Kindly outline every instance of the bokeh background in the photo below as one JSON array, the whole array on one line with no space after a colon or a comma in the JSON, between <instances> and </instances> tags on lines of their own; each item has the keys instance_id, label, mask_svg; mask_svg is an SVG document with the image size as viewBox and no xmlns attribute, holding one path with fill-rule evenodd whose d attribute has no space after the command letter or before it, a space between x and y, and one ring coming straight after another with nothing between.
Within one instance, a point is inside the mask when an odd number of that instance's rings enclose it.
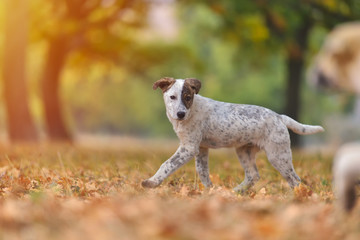
<instances>
[{"instance_id":1,"label":"bokeh background","mask_svg":"<svg viewBox=\"0 0 360 240\"><path fill-rule=\"evenodd\" d=\"M360 16L360 0L261 0L227 1L209 0L20 0L0 0L0 53L1 77L0 129L2 142L33 141L51 140L56 141L74 141L81 135L109 136L114 135L148 138L176 138L171 126L166 117L161 92L153 91L152 84L163 76L170 76L178 78L195 77L201 80L203 84L200 94L222 101L261 105L280 113L286 114L304 123L324 125L327 130L326 134L303 138L291 137L294 145L309 145L317 143L337 143L358 138L360 134L347 121L351 116L355 97L351 94L319 91L306 81L311 64L327 33L339 23L358 20Z\"/></svg>"}]
</instances>

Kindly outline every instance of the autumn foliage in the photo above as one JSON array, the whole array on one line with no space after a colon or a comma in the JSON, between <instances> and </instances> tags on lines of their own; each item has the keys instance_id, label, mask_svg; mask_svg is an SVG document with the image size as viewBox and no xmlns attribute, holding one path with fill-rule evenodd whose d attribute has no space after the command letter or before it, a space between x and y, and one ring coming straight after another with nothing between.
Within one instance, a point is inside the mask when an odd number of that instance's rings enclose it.
<instances>
[{"instance_id":1,"label":"autumn foliage","mask_svg":"<svg viewBox=\"0 0 360 240\"><path fill-rule=\"evenodd\" d=\"M215 187L205 190L196 176L193 164L189 163L169 178L157 189L143 189L140 184L141 180L149 177L173 150L174 146L161 144L156 147L153 143L129 144L120 143L116 149L90 148L85 146L53 145L6 147L1 148L0 165L0 239L7 239L343 239L347 237L354 239L359 237L360 212L358 207L350 216L345 216L338 212L335 206L331 186L331 157L299 152L294 154L295 168L304 181L296 190L289 189L285 181L268 163L264 156L260 154L257 162L261 176L261 181L244 195L238 195L231 189L243 179L243 172L232 151L222 150L211 152L210 159L211 177Z\"/></svg>"}]
</instances>

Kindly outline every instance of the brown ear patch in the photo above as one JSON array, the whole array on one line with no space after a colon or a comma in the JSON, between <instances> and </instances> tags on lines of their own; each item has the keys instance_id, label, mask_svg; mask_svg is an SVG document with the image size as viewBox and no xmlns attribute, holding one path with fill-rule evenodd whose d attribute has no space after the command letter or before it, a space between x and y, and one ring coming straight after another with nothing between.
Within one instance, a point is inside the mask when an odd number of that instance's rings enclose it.
<instances>
[{"instance_id":1,"label":"brown ear patch","mask_svg":"<svg viewBox=\"0 0 360 240\"><path fill-rule=\"evenodd\" d=\"M157 81L153 84L153 90L155 90L159 87L162 91L163 93L165 92L174 84L176 80L174 78L168 77L164 77Z\"/></svg>"},{"instance_id":2,"label":"brown ear patch","mask_svg":"<svg viewBox=\"0 0 360 240\"><path fill-rule=\"evenodd\" d=\"M201 87L201 83L200 80L193 78L186 78L185 81L185 83L189 84L191 88L195 91L195 92L197 95Z\"/></svg>"}]
</instances>

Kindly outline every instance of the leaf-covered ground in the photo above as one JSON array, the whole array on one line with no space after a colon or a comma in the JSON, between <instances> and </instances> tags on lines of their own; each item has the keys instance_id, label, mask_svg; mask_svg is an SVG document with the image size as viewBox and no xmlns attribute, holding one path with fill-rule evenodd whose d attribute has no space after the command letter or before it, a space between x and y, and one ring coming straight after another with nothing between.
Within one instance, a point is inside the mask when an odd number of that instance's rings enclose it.
<instances>
[{"instance_id":1,"label":"leaf-covered ground","mask_svg":"<svg viewBox=\"0 0 360 240\"><path fill-rule=\"evenodd\" d=\"M168 158L176 149L176 144L166 142L154 144L149 141L130 141L111 143L97 143L77 146L49 144L26 146L0 147L0 239L190 239L360 239L360 209L359 205L350 215L343 215L336 206L331 187L331 154L309 153L298 151L294 153L294 163L297 173L303 180L303 184L293 191L267 161L264 154L259 154L257 163L262 179L242 197L231 190L243 180L243 172L233 150L215 150L210 152L210 170L214 188L204 189L196 176L193 160L169 178L157 189L143 189L140 184L142 180L152 175L164 160Z\"/></svg>"}]
</instances>

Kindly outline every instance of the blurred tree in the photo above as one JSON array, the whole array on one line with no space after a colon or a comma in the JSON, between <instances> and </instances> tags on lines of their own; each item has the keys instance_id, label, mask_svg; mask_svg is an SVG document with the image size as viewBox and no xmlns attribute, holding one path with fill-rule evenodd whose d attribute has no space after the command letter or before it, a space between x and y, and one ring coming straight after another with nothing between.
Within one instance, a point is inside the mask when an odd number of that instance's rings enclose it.
<instances>
[{"instance_id":1,"label":"blurred tree","mask_svg":"<svg viewBox=\"0 0 360 240\"><path fill-rule=\"evenodd\" d=\"M265 0L243 1L190 0L186 2L189 5L201 3L207 6L214 12L223 19L221 26L215 31L216 37L220 36L225 39L238 42L238 43L254 50L260 45L264 46L264 43L269 48L268 52L275 51L279 51L283 52L285 56L286 72L286 96L284 113L295 119L298 119L301 106L301 84L305 67L306 54L308 53L308 41L312 28L316 25L321 24L329 29L333 28L336 24L347 21L357 20L360 16L360 2L357 0L303 0L299 1L291 0ZM299 145L299 140L298 135L291 133L292 145Z\"/></svg>"},{"instance_id":2,"label":"blurred tree","mask_svg":"<svg viewBox=\"0 0 360 240\"><path fill-rule=\"evenodd\" d=\"M45 38L48 46L47 54L42 79L42 85L41 89L44 107L46 128L50 139L55 140L72 140L72 135L65 125L59 92L61 75L70 53L80 53L88 59L121 61L121 50L131 47L132 41L131 39L132 29L139 27L146 19L147 5L147 1L139 0L56 0L49 2L42 0L38 0L37 5L43 7L47 5L48 11L38 15L33 23L37 29L41 28L40 38Z\"/></svg>"},{"instance_id":3,"label":"blurred tree","mask_svg":"<svg viewBox=\"0 0 360 240\"><path fill-rule=\"evenodd\" d=\"M25 62L26 58L26 50L28 39L28 1L24 0L13 0L9 1L6 1L6 21L4 39L4 53L3 68L4 90L5 102L7 114L8 133L11 141L34 141L38 138L35 126L29 111L29 105L27 89L26 72Z\"/></svg>"},{"instance_id":4,"label":"blurred tree","mask_svg":"<svg viewBox=\"0 0 360 240\"><path fill-rule=\"evenodd\" d=\"M272 35L277 42L284 47L286 62L286 79L287 83L286 90L286 103L284 113L295 119L299 119L299 114L301 106L301 83L305 67L306 54L308 53L308 44L311 31L316 24L321 24L329 29L342 22L351 21L358 19L360 15L359 1L351 0L346 1L336 0L329 1L325 0L281 1L269 1L257 0L256 4L265 18L268 27ZM299 136L291 132L293 145L299 145Z\"/></svg>"}]
</instances>

